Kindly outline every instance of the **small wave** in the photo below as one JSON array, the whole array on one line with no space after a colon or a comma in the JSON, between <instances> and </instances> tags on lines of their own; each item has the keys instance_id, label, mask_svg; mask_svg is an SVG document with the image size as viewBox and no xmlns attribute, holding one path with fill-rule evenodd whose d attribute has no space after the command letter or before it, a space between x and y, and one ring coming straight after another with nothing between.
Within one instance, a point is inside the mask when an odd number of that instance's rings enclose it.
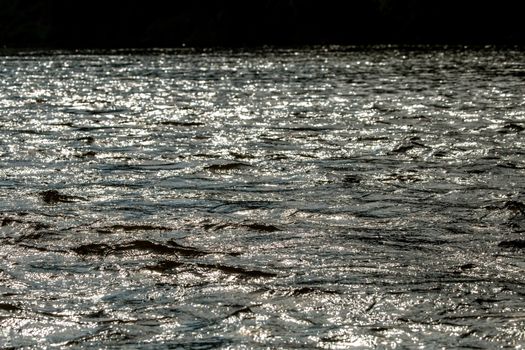
<instances>
[{"instance_id":1,"label":"small wave","mask_svg":"<svg viewBox=\"0 0 525 350\"><path fill-rule=\"evenodd\" d=\"M121 108L111 109L93 109L71 108L66 108L62 110L62 112L70 114L81 115L93 115L114 114L119 114L124 113L129 111L130 110Z\"/></svg>"},{"instance_id":2,"label":"small wave","mask_svg":"<svg viewBox=\"0 0 525 350\"><path fill-rule=\"evenodd\" d=\"M78 196L74 196L63 194L56 190L47 190L39 193L39 195L44 202L48 204L67 203L72 203L78 201L86 201L87 199L83 197Z\"/></svg>"},{"instance_id":3,"label":"small wave","mask_svg":"<svg viewBox=\"0 0 525 350\"><path fill-rule=\"evenodd\" d=\"M163 125L179 127L189 127L200 126L204 126L205 124L201 122L187 121L163 121L159 123L162 125Z\"/></svg>"},{"instance_id":4,"label":"small wave","mask_svg":"<svg viewBox=\"0 0 525 350\"><path fill-rule=\"evenodd\" d=\"M237 162L229 162L231 163L227 163L213 164L205 167L205 169L210 171L213 172L225 172L247 168L253 167L251 165L247 163Z\"/></svg>"},{"instance_id":5,"label":"small wave","mask_svg":"<svg viewBox=\"0 0 525 350\"><path fill-rule=\"evenodd\" d=\"M163 244L147 240L135 240L133 241L117 244L95 243L86 244L75 247L70 250L80 255L104 255L117 254L122 252L131 251L145 252L162 255L169 254L182 257L197 257L212 254L209 252L192 247L181 245L173 241L169 241L165 244Z\"/></svg>"},{"instance_id":6,"label":"small wave","mask_svg":"<svg viewBox=\"0 0 525 350\"><path fill-rule=\"evenodd\" d=\"M525 240L521 239L517 239L515 240L511 240L503 241L498 244L499 247L504 248L522 250L520 249L525 249Z\"/></svg>"},{"instance_id":7,"label":"small wave","mask_svg":"<svg viewBox=\"0 0 525 350\"><path fill-rule=\"evenodd\" d=\"M228 228L237 229L235 228L246 229L264 232L271 232L282 231L278 227L269 224L255 223L235 223L219 222L221 223L205 224L204 223L203 228L207 230L219 230Z\"/></svg>"}]
</instances>

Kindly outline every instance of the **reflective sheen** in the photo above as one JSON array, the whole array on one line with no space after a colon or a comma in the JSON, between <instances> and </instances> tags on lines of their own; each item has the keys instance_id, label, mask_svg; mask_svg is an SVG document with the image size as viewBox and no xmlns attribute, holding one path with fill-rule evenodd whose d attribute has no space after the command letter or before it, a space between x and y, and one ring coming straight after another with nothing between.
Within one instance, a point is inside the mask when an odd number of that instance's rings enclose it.
<instances>
[{"instance_id":1,"label":"reflective sheen","mask_svg":"<svg viewBox=\"0 0 525 350\"><path fill-rule=\"evenodd\" d=\"M519 347L525 344L524 268L525 230L525 55L521 50L420 48L416 49L321 47L295 50L106 52L80 53L49 52L0 57L0 348L57 346L61 347L210 348L254 349L261 348L478 348Z\"/></svg>"}]
</instances>

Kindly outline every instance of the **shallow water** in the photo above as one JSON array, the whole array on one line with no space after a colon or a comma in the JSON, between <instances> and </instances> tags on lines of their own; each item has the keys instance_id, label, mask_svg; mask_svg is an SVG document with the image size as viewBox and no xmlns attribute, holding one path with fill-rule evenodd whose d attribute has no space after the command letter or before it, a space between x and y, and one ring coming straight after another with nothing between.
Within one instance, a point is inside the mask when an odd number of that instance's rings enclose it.
<instances>
[{"instance_id":1,"label":"shallow water","mask_svg":"<svg viewBox=\"0 0 525 350\"><path fill-rule=\"evenodd\" d=\"M60 347L157 349L262 348L474 348L517 347L525 346L525 177L525 54L521 50L420 48L414 50L336 47L289 50L69 53L65 52L30 53L0 57L0 348L29 348Z\"/></svg>"}]
</instances>

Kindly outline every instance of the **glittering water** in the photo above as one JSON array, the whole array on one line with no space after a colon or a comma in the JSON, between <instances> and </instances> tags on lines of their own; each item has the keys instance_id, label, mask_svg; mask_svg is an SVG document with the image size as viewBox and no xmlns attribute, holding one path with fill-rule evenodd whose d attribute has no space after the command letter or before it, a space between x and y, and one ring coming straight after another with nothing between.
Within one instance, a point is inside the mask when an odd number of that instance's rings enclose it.
<instances>
[{"instance_id":1,"label":"glittering water","mask_svg":"<svg viewBox=\"0 0 525 350\"><path fill-rule=\"evenodd\" d=\"M323 348L472 348L519 347L525 345L525 143L525 53L519 50L381 49L316 48L299 50L114 52L102 54L40 53L0 57L0 348L39 348L50 346L97 348Z\"/></svg>"}]
</instances>

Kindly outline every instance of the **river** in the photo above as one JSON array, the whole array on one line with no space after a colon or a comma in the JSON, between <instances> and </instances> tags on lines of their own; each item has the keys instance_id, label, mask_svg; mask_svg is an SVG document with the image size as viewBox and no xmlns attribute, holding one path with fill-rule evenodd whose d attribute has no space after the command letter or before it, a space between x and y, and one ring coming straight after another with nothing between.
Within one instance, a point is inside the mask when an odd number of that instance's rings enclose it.
<instances>
[{"instance_id":1,"label":"river","mask_svg":"<svg viewBox=\"0 0 525 350\"><path fill-rule=\"evenodd\" d=\"M519 49L444 47L314 47L297 49L100 51L28 51L0 56L0 348L268 349L519 348L525 345L525 52Z\"/></svg>"}]
</instances>

